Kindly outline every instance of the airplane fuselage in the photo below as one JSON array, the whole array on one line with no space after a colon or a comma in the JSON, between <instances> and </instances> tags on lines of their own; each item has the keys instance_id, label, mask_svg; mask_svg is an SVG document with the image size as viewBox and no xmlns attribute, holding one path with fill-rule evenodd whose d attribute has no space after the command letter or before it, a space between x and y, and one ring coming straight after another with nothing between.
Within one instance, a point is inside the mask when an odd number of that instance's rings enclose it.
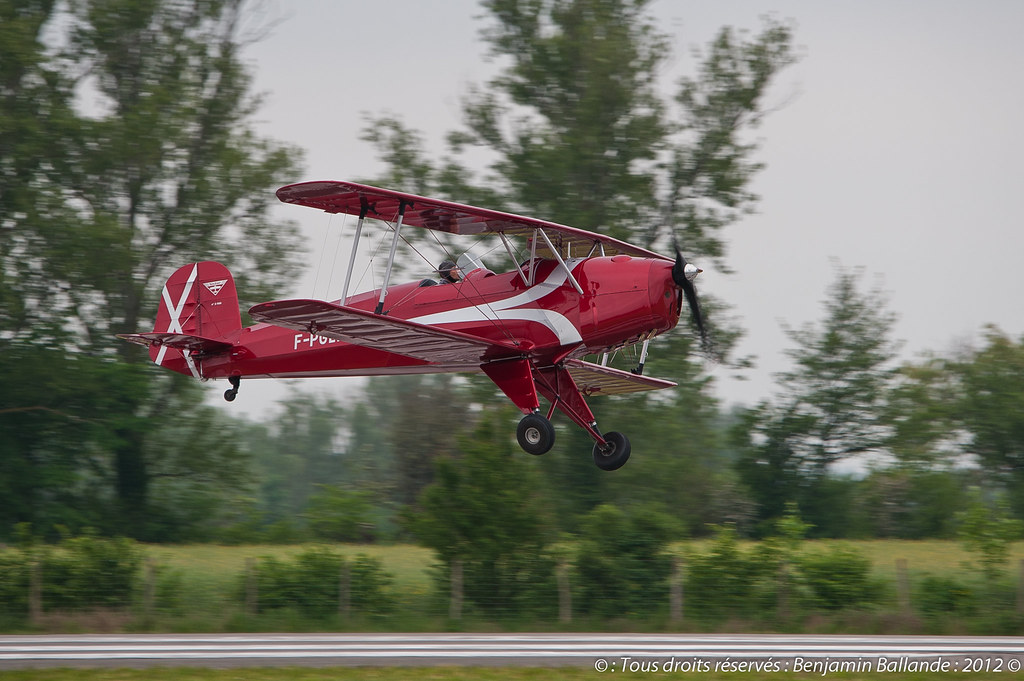
<instances>
[{"instance_id":1,"label":"airplane fuselage","mask_svg":"<svg viewBox=\"0 0 1024 681\"><path fill-rule=\"evenodd\" d=\"M671 275L672 262L619 255L572 260L566 262L582 290L582 296L571 284L564 268L553 260L537 260L531 286L517 270L499 275L483 269L474 270L458 283L423 286L419 281L393 286L386 292L384 315L443 328L498 342L516 341L528 355L558 361L628 345L669 330L678 323L681 299ZM262 322L242 329L230 352L206 357L192 356L202 378L351 376L438 372L438 365L394 352L348 343L314 333L294 331ZM344 305L361 310L374 311L380 291L372 291L351 296ZM479 362L460 366L446 366L444 371L480 371ZM180 358L163 364L184 374L191 371Z\"/></svg>"}]
</instances>

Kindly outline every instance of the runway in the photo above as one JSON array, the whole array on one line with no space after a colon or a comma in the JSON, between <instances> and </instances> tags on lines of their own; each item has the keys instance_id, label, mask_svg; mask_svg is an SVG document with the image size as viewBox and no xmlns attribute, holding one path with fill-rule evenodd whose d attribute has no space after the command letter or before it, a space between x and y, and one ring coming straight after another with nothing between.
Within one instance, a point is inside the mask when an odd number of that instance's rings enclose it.
<instances>
[{"instance_id":1,"label":"runway","mask_svg":"<svg viewBox=\"0 0 1024 681\"><path fill-rule=\"evenodd\" d=\"M796 635L575 634L346 634L86 635L0 636L0 669L44 667L251 666L536 666L540 667L581 666L601 672L688 671L803 671L822 674L831 671L924 671L929 663L933 670L959 671L1019 672L1024 658L1024 639L1015 637L825 636Z\"/></svg>"}]
</instances>

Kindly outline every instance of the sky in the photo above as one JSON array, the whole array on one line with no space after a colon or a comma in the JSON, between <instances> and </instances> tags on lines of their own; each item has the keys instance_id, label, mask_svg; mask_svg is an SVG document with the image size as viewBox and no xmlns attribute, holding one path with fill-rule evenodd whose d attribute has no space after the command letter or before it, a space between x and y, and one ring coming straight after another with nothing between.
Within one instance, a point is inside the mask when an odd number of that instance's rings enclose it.
<instances>
[{"instance_id":1,"label":"sky","mask_svg":"<svg viewBox=\"0 0 1024 681\"><path fill-rule=\"evenodd\" d=\"M754 158L765 166L751 186L760 197L755 213L726 228L728 275L706 262L697 288L725 302L745 332L737 355L754 355L756 366L741 375L725 366L710 367L722 403L754 404L773 395L776 374L792 366L784 351L794 346L783 329L822 322L823 304L838 267L863 268L862 291L878 286L886 293L886 308L899 315L891 336L902 343L901 358L910 362L926 352L947 355L968 344L982 344L982 328L991 323L1015 338L1024 334L1024 233L1019 227L1024 210L1024 132L1020 129L1024 101L1024 1L873 0L823 3L817 0L653 0L648 10L671 40L673 55L663 75L668 100L675 81L695 69L694 51L707 45L724 25L756 32L765 14L793 22L799 61L782 72L766 96L770 115L751 137L759 146ZM367 115L394 114L423 135L427 149L440 154L445 133L461 127L461 101L473 85L481 85L498 72L479 33L489 22L476 0L428 3L417 0L262 0L252 16L253 27L271 27L244 52L264 101L255 119L259 133L305 150L305 170L295 181L370 177L384 169L370 144L359 140ZM325 275L335 256L328 216L312 209L281 205L277 214L300 224L311 267L290 295L338 298L343 275ZM360 388L359 379L318 379L312 382L250 381L230 408L254 417L289 396L290 385L344 395Z\"/></svg>"}]
</instances>

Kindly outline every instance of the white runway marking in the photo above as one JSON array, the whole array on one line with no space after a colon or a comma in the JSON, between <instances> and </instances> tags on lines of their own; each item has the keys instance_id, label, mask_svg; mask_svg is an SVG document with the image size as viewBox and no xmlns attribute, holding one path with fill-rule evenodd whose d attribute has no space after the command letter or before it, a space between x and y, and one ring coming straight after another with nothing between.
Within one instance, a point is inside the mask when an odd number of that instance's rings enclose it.
<instances>
[{"instance_id":1,"label":"white runway marking","mask_svg":"<svg viewBox=\"0 0 1024 681\"><path fill-rule=\"evenodd\" d=\"M854 660L947 658L959 667L968 658L998 659L1008 672L1024 658L1024 639L1012 637L931 637L641 634L346 634L154 635L0 636L0 668L52 666L135 666L188 664L210 666L339 665L506 665L559 666L592 665L598 660L607 660L612 670L620 660L723 660L796 660Z\"/></svg>"}]
</instances>

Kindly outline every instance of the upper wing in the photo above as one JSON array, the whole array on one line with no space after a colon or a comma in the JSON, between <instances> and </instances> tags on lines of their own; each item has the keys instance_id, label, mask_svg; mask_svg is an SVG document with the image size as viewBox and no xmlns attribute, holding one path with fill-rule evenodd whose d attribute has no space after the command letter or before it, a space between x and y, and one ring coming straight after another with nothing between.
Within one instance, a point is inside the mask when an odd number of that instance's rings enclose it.
<instances>
[{"instance_id":1,"label":"upper wing","mask_svg":"<svg viewBox=\"0 0 1024 681\"><path fill-rule=\"evenodd\" d=\"M434 364L449 366L478 366L487 362L521 355L522 351L511 344L489 341L475 336L317 300L298 299L263 303L250 308L249 312L253 319L296 330L419 359Z\"/></svg>"},{"instance_id":2,"label":"upper wing","mask_svg":"<svg viewBox=\"0 0 1024 681\"><path fill-rule=\"evenodd\" d=\"M678 384L671 381L648 377L580 360L571 359L565 362L567 369L583 395L610 395L661 389L674 387Z\"/></svg>"},{"instance_id":3,"label":"upper wing","mask_svg":"<svg viewBox=\"0 0 1024 681\"><path fill-rule=\"evenodd\" d=\"M562 255L585 256L597 245L605 255L625 254L638 257L672 260L667 257L606 236L538 219L349 182L331 181L315 181L289 185L279 189L276 194L281 201L321 209L331 213L343 213L387 220L397 220L400 203L406 204L402 225L409 225L461 235L484 234L500 234L530 237L536 229L542 229ZM538 252L543 253L547 250L542 241L537 244Z\"/></svg>"}]
</instances>

